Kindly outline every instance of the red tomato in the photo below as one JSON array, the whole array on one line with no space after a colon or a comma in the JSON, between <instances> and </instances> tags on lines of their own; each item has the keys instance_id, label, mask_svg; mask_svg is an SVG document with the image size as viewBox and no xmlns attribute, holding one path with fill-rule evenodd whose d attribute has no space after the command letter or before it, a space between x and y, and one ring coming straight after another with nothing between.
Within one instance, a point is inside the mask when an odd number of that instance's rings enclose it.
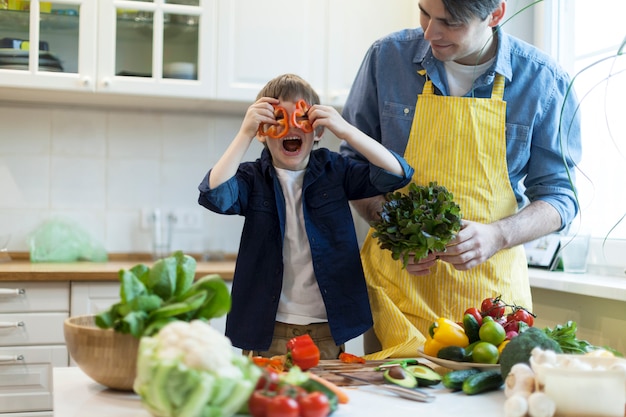
<instances>
[{"instance_id":1,"label":"red tomato","mask_svg":"<svg viewBox=\"0 0 626 417\"><path fill-rule=\"evenodd\" d=\"M503 325L504 328L506 332L512 331L517 332L519 331L519 324L518 319L517 321L511 313L507 317L506 321Z\"/></svg>"},{"instance_id":2,"label":"red tomato","mask_svg":"<svg viewBox=\"0 0 626 417\"><path fill-rule=\"evenodd\" d=\"M300 412L298 403L295 399L285 395L276 395L267 405L267 417L298 417Z\"/></svg>"},{"instance_id":3,"label":"red tomato","mask_svg":"<svg viewBox=\"0 0 626 417\"><path fill-rule=\"evenodd\" d=\"M481 312L483 316L488 315L495 318L499 318L504 316L505 310L505 305L499 297L494 298L487 298L482 301L481 306Z\"/></svg>"},{"instance_id":4,"label":"red tomato","mask_svg":"<svg viewBox=\"0 0 626 417\"><path fill-rule=\"evenodd\" d=\"M254 391L250 397L248 401L248 405L249 411L252 417L268 417L267 410L269 403L273 400L273 396L268 396L262 391Z\"/></svg>"},{"instance_id":5,"label":"red tomato","mask_svg":"<svg viewBox=\"0 0 626 417\"><path fill-rule=\"evenodd\" d=\"M479 309L475 307L472 307L467 309L464 313L465 316L465 314L469 314L473 316L476 320L477 321L479 326L482 325L483 317Z\"/></svg>"},{"instance_id":6,"label":"red tomato","mask_svg":"<svg viewBox=\"0 0 626 417\"><path fill-rule=\"evenodd\" d=\"M534 315L523 308L519 308L514 311L513 316L517 321L524 322L530 327L532 327L534 323Z\"/></svg>"},{"instance_id":7,"label":"red tomato","mask_svg":"<svg viewBox=\"0 0 626 417\"><path fill-rule=\"evenodd\" d=\"M268 368L264 368L262 376L260 377L258 381L255 389L258 390L275 391L277 390L280 379L278 372L271 368L267 367Z\"/></svg>"},{"instance_id":8,"label":"red tomato","mask_svg":"<svg viewBox=\"0 0 626 417\"><path fill-rule=\"evenodd\" d=\"M328 397L324 393L315 391L303 396L299 397L298 402L300 409L300 417L325 417L329 414L330 408Z\"/></svg>"}]
</instances>

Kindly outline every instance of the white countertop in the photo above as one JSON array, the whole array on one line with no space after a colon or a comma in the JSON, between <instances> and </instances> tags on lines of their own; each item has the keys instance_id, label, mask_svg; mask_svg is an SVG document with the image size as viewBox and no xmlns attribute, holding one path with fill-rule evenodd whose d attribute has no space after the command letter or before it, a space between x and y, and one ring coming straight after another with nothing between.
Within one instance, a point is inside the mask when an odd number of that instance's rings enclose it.
<instances>
[{"instance_id":1,"label":"white countertop","mask_svg":"<svg viewBox=\"0 0 626 417\"><path fill-rule=\"evenodd\" d=\"M332 417L379 417L383 416L406 417L414 417L418 415L433 417L499 417L503 415L504 394L502 390L470 396L460 392L453 393L442 387L428 390L438 397L432 403L422 403L403 399L392 394L376 391L374 386L346 388L350 398L350 403L341 405ZM151 417L150 413L143 409L138 395L111 390L95 382L76 367L53 368L53 381L54 417Z\"/></svg>"},{"instance_id":2,"label":"white countertop","mask_svg":"<svg viewBox=\"0 0 626 417\"><path fill-rule=\"evenodd\" d=\"M580 274L566 273L558 271L551 271L534 268L529 268L529 280L531 287L551 290L596 297L620 301L626 301L626 275L622 276L618 276L616 272L611 269L611 274L606 274L605 271L597 271L592 268L586 273Z\"/></svg>"}]
</instances>

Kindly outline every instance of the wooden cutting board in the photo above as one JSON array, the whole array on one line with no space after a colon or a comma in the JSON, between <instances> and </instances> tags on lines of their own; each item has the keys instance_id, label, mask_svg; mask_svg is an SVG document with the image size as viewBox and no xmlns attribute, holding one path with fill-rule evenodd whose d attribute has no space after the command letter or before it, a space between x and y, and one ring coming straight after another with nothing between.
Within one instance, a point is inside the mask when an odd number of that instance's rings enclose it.
<instances>
[{"instance_id":1,"label":"wooden cutting board","mask_svg":"<svg viewBox=\"0 0 626 417\"><path fill-rule=\"evenodd\" d=\"M375 371L376 367L388 361L387 360L377 361L368 361L364 364L347 364L337 360L322 360L317 367L309 369L309 371L326 379L334 383L339 386L353 386L366 385L366 383L352 380L337 374L342 373L352 374L367 381L372 384L379 384L384 382L382 371Z\"/></svg>"}]
</instances>

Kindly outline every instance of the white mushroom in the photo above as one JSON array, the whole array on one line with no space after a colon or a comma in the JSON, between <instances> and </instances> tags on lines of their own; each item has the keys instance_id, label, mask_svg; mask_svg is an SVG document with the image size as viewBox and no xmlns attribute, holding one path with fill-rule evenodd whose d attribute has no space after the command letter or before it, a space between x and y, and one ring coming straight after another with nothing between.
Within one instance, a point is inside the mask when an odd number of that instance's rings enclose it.
<instances>
[{"instance_id":1,"label":"white mushroom","mask_svg":"<svg viewBox=\"0 0 626 417\"><path fill-rule=\"evenodd\" d=\"M526 363L516 363L511 369L505 381L505 389L504 387L505 396L508 398L516 394L520 395L526 398L535 391L535 375L532 369Z\"/></svg>"},{"instance_id":2,"label":"white mushroom","mask_svg":"<svg viewBox=\"0 0 626 417\"><path fill-rule=\"evenodd\" d=\"M522 395L518 394L514 394L507 398L504 404L504 417L525 417L528 411L528 402L526 397Z\"/></svg>"},{"instance_id":3,"label":"white mushroom","mask_svg":"<svg viewBox=\"0 0 626 417\"><path fill-rule=\"evenodd\" d=\"M551 417L555 415L556 409L556 405L554 401L546 394L542 392L533 392L528 398L528 414L532 417Z\"/></svg>"}]
</instances>

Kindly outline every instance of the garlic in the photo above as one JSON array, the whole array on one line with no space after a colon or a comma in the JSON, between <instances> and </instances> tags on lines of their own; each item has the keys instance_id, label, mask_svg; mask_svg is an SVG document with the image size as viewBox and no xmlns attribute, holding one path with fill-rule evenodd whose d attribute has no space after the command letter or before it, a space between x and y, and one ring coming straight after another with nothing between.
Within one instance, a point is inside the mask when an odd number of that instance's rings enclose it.
<instances>
[{"instance_id":1,"label":"garlic","mask_svg":"<svg viewBox=\"0 0 626 417\"><path fill-rule=\"evenodd\" d=\"M528 411L528 402L526 397L522 395L518 394L514 394L507 398L504 404L504 417L525 417Z\"/></svg>"},{"instance_id":2,"label":"garlic","mask_svg":"<svg viewBox=\"0 0 626 417\"><path fill-rule=\"evenodd\" d=\"M528 413L530 417L551 417L555 415L556 409L556 404L549 396L542 392L533 392L528 398Z\"/></svg>"},{"instance_id":3,"label":"garlic","mask_svg":"<svg viewBox=\"0 0 626 417\"><path fill-rule=\"evenodd\" d=\"M535 389L535 375L532 369L526 363L516 363L511 369L505 381L505 386L504 391L507 399L515 394L520 395L525 398L529 396Z\"/></svg>"}]
</instances>

